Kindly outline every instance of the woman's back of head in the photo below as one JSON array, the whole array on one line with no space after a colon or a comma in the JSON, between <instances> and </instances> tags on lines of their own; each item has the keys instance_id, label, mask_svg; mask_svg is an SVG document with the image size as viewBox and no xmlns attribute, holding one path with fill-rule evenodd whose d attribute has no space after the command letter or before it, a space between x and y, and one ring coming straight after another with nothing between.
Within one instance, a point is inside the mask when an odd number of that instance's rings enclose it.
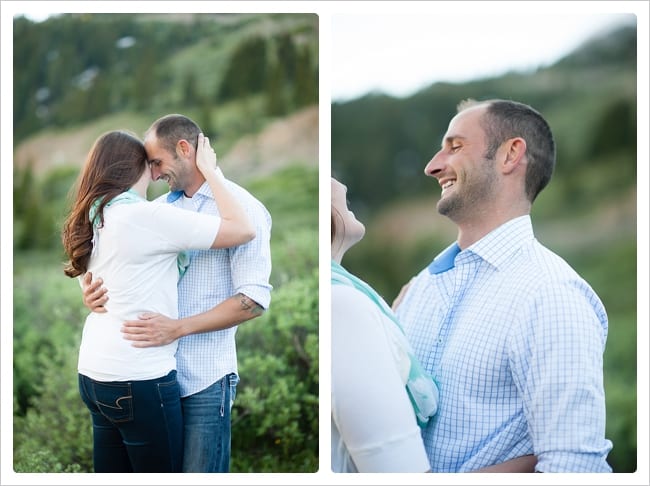
<instances>
[{"instance_id":1,"label":"woman's back of head","mask_svg":"<svg viewBox=\"0 0 650 486\"><path fill-rule=\"evenodd\" d=\"M100 225L104 223L103 212L105 205L119 194L128 190L137 182L147 168L147 158L143 143L137 136L125 130L114 130L101 135L94 143L87 157L76 185L71 211L64 224L62 236L63 246L70 260L64 268L64 273L72 278L85 273L92 248L93 230L89 215L90 208L95 201L99 201L97 212Z\"/></svg>"}]
</instances>

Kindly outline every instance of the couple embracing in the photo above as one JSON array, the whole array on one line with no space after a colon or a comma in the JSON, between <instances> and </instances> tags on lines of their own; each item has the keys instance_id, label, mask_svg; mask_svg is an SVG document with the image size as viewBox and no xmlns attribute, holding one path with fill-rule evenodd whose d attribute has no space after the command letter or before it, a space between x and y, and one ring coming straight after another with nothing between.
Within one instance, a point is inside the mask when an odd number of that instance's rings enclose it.
<instances>
[{"instance_id":1,"label":"couple embracing","mask_svg":"<svg viewBox=\"0 0 650 486\"><path fill-rule=\"evenodd\" d=\"M231 426L230 415L238 381L235 340L237 325L260 316L270 306L270 240L271 218L265 207L245 189L224 177L217 165L216 154L196 123L186 116L173 114L157 119L145 133L144 142L128 131L112 131L101 136L92 147L79 177L72 209L63 226L62 238L68 261L64 270L67 276L80 279L85 304L91 311L84 325L78 365L80 395L91 413L93 428L93 459L95 472L229 472ZM161 179L169 184L170 192L150 202L145 198L149 182Z\"/></svg>"}]
</instances>

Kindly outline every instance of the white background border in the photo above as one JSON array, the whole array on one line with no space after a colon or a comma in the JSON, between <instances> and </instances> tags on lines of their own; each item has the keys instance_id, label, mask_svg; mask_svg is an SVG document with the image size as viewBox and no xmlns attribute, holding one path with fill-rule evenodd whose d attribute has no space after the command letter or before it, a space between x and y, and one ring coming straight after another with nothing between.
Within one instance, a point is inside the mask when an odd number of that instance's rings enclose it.
<instances>
[{"instance_id":1,"label":"white background border","mask_svg":"<svg viewBox=\"0 0 650 486\"><path fill-rule=\"evenodd\" d=\"M2 1L0 5L2 16L0 28L2 53L1 88L1 184L0 279L1 301L0 328L2 387L1 405L0 484L4 485L151 484L315 485L464 484L639 484L648 485L648 300L648 215L649 199L648 108L649 104L648 49L648 1L513 2L474 1L454 2L432 1L401 2L395 1L352 2L336 1L152 2L32 2ZM12 401L12 328L13 316L12 193L13 170L12 131L12 17L30 11L89 12L274 12L315 13L319 16L320 136L319 210L320 318L320 440L320 470L312 474L229 474L217 478L213 475L140 475L136 477L108 474L46 474L17 474L13 472ZM591 474L571 475L493 475L475 474L467 475L439 474L434 477L423 474L382 475L376 474L343 475L330 473L330 392L330 312L329 255L330 125L331 15L347 13L412 13L453 15L459 26L459 36L468 35L462 31L463 11L487 15L503 13L532 12L564 14L586 12L592 13L633 13L637 14L638 100L638 311L638 472L631 474L595 475Z\"/></svg>"}]
</instances>

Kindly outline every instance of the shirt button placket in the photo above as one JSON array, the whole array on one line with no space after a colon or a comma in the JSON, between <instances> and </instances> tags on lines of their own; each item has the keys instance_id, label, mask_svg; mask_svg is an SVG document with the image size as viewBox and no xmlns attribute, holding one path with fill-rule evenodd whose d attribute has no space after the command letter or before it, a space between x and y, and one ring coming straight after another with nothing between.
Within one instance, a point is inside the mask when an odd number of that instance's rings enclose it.
<instances>
[{"instance_id":1,"label":"shirt button placket","mask_svg":"<svg viewBox=\"0 0 650 486\"><path fill-rule=\"evenodd\" d=\"M449 306L440 328L437 339L435 340L434 365L438 369L442 356L442 352L445 348L442 344L447 342L451 331L458 308L468 288L470 277L475 273L473 270L475 266L469 262L457 262L453 270L453 275L454 281L453 292L450 297Z\"/></svg>"}]
</instances>

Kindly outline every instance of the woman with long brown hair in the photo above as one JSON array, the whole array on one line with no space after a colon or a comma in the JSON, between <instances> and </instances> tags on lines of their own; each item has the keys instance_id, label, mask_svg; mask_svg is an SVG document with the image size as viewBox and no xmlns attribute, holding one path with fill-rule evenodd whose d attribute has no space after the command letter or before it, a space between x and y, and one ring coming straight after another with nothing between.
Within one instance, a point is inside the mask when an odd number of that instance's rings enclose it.
<instances>
[{"instance_id":1,"label":"woman with long brown hair","mask_svg":"<svg viewBox=\"0 0 650 486\"><path fill-rule=\"evenodd\" d=\"M111 285L111 300L106 304L104 313L91 312L85 321L78 363L80 395L91 413L93 425L95 472L180 472L182 464L183 430L179 388L176 381L175 342L160 347L136 348L123 338L120 331L123 321L134 318L142 311L153 311L175 317L178 311L177 282L187 264L189 250L231 247L246 243L255 237L255 232L245 212L225 187L216 166L216 156L203 134L198 136L196 164L208 182L219 208L220 216L209 216L146 200L146 190L152 178L143 142L127 131L112 131L100 136L91 149L78 180L74 201L70 213L63 226L62 241L69 260L63 270L68 277L81 277L88 272L102 275Z\"/></svg>"}]
</instances>

